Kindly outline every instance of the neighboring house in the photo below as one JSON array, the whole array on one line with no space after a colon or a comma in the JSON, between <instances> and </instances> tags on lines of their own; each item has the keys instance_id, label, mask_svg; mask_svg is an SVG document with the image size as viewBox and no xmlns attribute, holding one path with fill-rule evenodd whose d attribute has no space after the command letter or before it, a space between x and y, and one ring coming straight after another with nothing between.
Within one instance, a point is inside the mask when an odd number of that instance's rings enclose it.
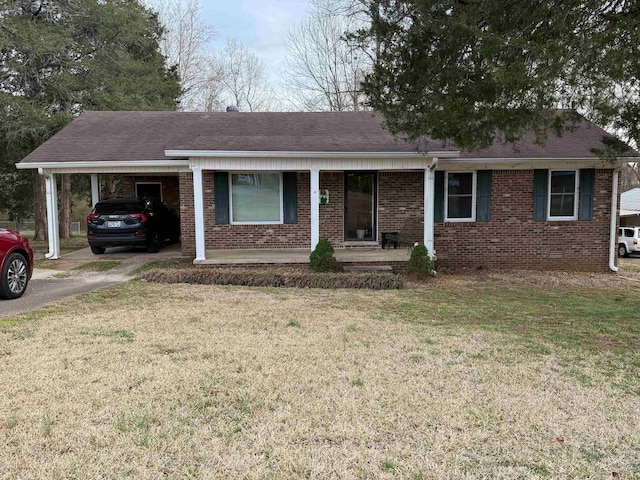
<instances>
[{"instance_id":1,"label":"neighboring house","mask_svg":"<svg viewBox=\"0 0 640 480\"><path fill-rule=\"evenodd\" d=\"M620 226L640 226L640 187L622 193L620 197Z\"/></svg>"},{"instance_id":2,"label":"neighboring house","mask_svg":"<svg viewBox=\"0 0 640 480\"><path fill-rule=\"evenodd\" d=\"M391 135L381 127L381 117L368 112L278 113L91 112L82 115L20 162L17 168L37 168L46 178L50 232L50 258L59 256L55 174L75 173L92 175L93 202L97 201L99 174L121 174L126 195L154 194L181 212L182 254L194 258L194 263L209 263L233 249L253 250L258 257L269 249L301 249L312 250L320 238L328 238L339 253L363 246L378 250L383 232L397 231L424 244L436 255L440 268L512 268L606 271L615 261L618 162L602 161L591 148L602 148L603 130L587 122L560 137L550 134L545 145L537 145L529 134L516 146L497 144L480 152L464 152L436 141L421 142L420 147Z\"/></svg>"}]
</instances>

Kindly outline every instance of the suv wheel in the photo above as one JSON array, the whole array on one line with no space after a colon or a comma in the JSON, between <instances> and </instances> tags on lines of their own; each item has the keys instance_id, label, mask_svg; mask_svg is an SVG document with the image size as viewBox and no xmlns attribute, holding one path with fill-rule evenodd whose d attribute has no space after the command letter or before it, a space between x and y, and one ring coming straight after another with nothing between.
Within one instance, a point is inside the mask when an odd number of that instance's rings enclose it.
<instances>
[{"instance_id":1,"label":"suv wheel","mask_svg":"<svg viewBox=\"0 0 640 480\"><path fill-rule=\"evenodd\" d=\"M628 253L625 245L623 244L619 244L618 249L618 256L621 257L628 257Z\"/></svg>"},{"instance_id":2,"label":"suv wheel","mask_svg":"<svg viewBox=\"0 0 640 480\"><path fill-rule=\"evenodd\" d=\"M28 263L24 256L18 253L13 253L7 257L5 265L0 275L0 298L7 299L14 299L22 296L26 289L28 281Z\"/></svg>"},{"instance_id":3,"label":"suv wheel","mask_svg":"<svg viewBox=\"0 0 640 480\"><path fill-rule=\"evenodd\" d=\"M90 246L92 253L97 254L104 254L105 250L105 248L103 247L94 246Z\"/></svg>"}]
</instances>

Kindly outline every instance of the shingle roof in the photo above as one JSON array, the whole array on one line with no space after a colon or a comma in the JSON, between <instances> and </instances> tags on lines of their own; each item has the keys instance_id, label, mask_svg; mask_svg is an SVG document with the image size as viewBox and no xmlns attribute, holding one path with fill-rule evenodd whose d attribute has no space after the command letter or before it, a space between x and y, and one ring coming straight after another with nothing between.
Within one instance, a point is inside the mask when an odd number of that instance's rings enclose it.
<instances>
[{"instance_id":1,"label":"shingle roof","mask_svg":"<svg viewBox=\"0 0 640 480\"><path fill-rule=\"evenodd\" d=\"M24 159L21 163L128 161L165 160L165 150L335 152L418 152L417 145L391 135L381 127L382 117L369 112L272 112L250 113L225 112L205 113L183 112L85 112ZM498 144L479 152L461 152L461 158L593 158L592 147L602 148L601 138L606 134L602 129L585 121L576 131L565 133L561 138L551 134L543 147L535 144L533 135L528 135L516 146ZM421 144L421 150L457 150L452 145L445 146L439 141L432 140Z\"/></svg>"}]
</instances>

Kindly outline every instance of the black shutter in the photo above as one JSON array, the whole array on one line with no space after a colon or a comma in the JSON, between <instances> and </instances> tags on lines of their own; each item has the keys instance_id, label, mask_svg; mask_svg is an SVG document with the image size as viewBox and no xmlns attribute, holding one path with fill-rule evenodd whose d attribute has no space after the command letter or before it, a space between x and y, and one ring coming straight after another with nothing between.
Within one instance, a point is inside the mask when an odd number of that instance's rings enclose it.
<instances>
[{"instance_id":1,"label":"black shutter","mask_svg":"<svg viewBox=\"0 0 640 480\"><path fill-rule=\"evenodd\" d=\"M283 197L284 219L284 224L297 224L297 172L283 172Z\"/></svg>"},{"instance_id":2,"label":"black shutter","mask_svg":"<svg viewBox=\"0 0 640 480\"><path fill-rule=\"evenodd\" d=\"M579 172L580 176L579 181L579 220L593 220L593 202L595 169L581 169Z\"/></svg>"},{"instance_id":3,"label":"black shutter","mask_svg":"<svg viewBox=\"0 0 640 480\"><path fill-rule=\"evenodd\" d=\"M434 222L439 223L444 222L444 177L445 179L444 171L436 171L434 181Z\"/></svg>"},{"instance_id":4,"label":"black shutter","mask_svg":"<svg viewBox=\"0 0 640 480\"><path fill-rule=\"evenodd\" d=\"M229 176L228 172L215 171L214 176L214 190L215 212L215 220L216 224L230 224L229 213Z\"/></svg>"},{"instance_id":5,"label":"black shutter","mask_svg":"<svg viewBox=\"0 0 640 480\"><path fill-rule=\"evenodd\" d=\"M547 217L547 194L548 170L538 169L534 170L533 209L533 221L546 221Z\"/></svg>"},{"instance_id":6,"label":"black shutter","mask_svg":"<svg viewBox=\"0 0 640 480\"><path fill-rule=\"evenodd\" d=\"M480 222L488 222L491 218L491 206L492 184L492 170L479 170L477 173L477 192L476 215L476 220Z\"/></svg>"}]
</instances>

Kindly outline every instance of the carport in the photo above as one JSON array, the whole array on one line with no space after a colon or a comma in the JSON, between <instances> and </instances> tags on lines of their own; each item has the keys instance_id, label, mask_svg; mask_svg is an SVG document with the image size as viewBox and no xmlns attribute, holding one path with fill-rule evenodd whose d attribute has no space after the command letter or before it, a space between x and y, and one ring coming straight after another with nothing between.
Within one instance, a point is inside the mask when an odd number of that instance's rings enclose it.
<instances>
[{"instance_id":1,"label":"carport","mask_svg":"<svg viewBox=\"0 0 640 480\"><path fill-rule=\"evenodd\" d=\"M161 193L163 186L168 183L175 184L177 191L169 205L179 211L179 185L178 178L181 172L190 170L188 160L161 160L159 161L142 161L60 162L22 163L17 165L18 169L37 168L40 175L44 176L46 191L46 206L48 233L49 252L45 255L47 259L58 259L60 255L60 248L57 187L56 178L57 174L81 174L90 175L91 181L91 202L92 206L100 200L99 175L121 175L125 182L125 195L133 196L142 191L139 185L152 186L159 184Z\"/></svg>"}]
</instances>

